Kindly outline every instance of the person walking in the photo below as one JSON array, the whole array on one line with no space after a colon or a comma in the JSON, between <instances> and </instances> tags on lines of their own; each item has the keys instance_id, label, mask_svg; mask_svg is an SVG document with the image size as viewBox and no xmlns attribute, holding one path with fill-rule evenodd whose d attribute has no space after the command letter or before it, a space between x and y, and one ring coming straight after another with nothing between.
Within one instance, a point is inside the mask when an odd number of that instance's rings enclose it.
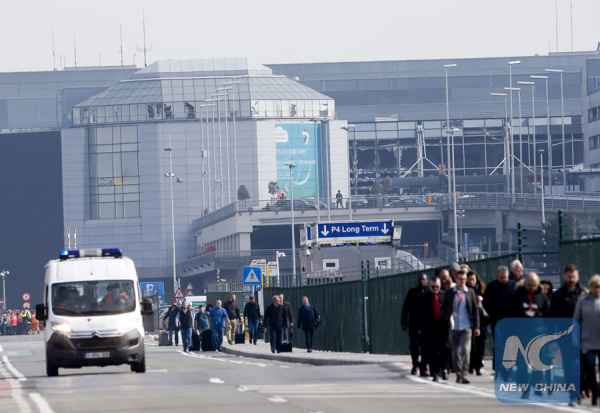
<instances>
[{"instance_id":1,"label":"person walking","mask_svg":"<svg viewBox=\"0 0 600 413\"><path fill-rule=\"evenodd\" d=\"M446 296L444 301L446 314L451 314L452 319L451 326L450 337L452 360L452 364L457 377L456 379L457 383L469 384L468 373L472 336L476 337L480 335L480 325L478 305L478 301L474 291L466 286L467 276L465 270L461 270L456 273L455 278L456 286L446 292Z\"/></svg>"},{"instance_id":2,"label":"person walking","mask_svg":"<svg viewBox=\"0 0 600 413\"><path fill-rule=\"evenodd\" d=\"M484 362L486 338L488 334L486 330L488 326L488 315L483 306L483 293L485 292L486 286L476 272L471 270L467 272L467 286L473 289L478 301L478 306L480 322L480 335L476 337L473 336L471 349L469 370L470 374L482 375L481 370L484 366Z\"/></svg>"},{"instance_id":3,"label":"person walking","mask_svg":"<svg viewBox=\"0 0 600 413\"><path fill-rule=\"evenodd\" d=\"M270 340L270 345L272 353L281 353L282 331L286 322L286 318L284 308L280 303L279 295L272 296L272 304L265 310L264 317L264 324L269 326Z\"/></svg>"},{"instance_id":4,"label":"person walking","mask_svg":"<svg viewBox=\"0 0 600 413\"><path fill-rule=\"evenodd\" d=\"M192 330L194 322L193 310L192 309L192 304L183 302L181 309L177 315L177 319L176 322L180 325L182 338L183 350L184 352L188 352L189 349L192 345Z\"/></svg>"},{"instance_id":5,"label":"person walking","mask_svg":"<svg viewBox=\"0 0 600 413\"><path fill-rule=\"evenodd\" d=\"M231 329L230 325L231 321L226 310L222 306L222 300L217 300L215 307L211 309L209 316L209 321L212 328L213 348L218 352L222 352L223 336L223 329L229 326L230 330Z\"/></svg>"},{"instance_id":6,"label":"person walking","mask_svg":"<svg viewBox=\"0 0 600 413\"><path fill-rule=\"evenodd\" d=\"M199 336L201 336L203 332L210 329L209 316L208 312L207 312L202 304L198 308L198 312L195 317L195 327Z\"/></svg>"},{"instance_id":7,"label":"person walking","mask_svg":"<svg viewBox=\"0 0 600 413\"><path fill-rule=\"evenodd\" d=\"M249 296L249 302L245 305L244 310L244 317L248 324L249 334L249 343L254 343L256 346L258 339L258 329L261 316L260 310L260 306L255 301L254 295Z\"/></svg>"},{"instance_id":8,"label":"person walking","mask_svg":"<svg viewBox=\"0 0 600 413\"><path fill-rule=\"evenodd\" d=\"M168 345L171 346L173 345L173 335L174 337L175 345L178 346L179 344L179 325L177 321L177 317L180 310L175 300L172 300L172 304L167 311L164 316L164 320L167 320L167 326L169 333L169 338Z\"/></svg>"},{"instance_id":9,"label":"person walking","mask_svg":"<svg viewBox=\"0 0 600 413\"><path fill-rule=\"evenodd\" d=\"M598 398L599 390L596 375L596 361L600 354L600 329L597 328L600 324L600 275L595 274L589 281L589 287L590 293L580 298L576 304L573 317L580 325L581 332L580 333L581 340L580 345L587 386L591 387L592 398L591 402L595 407L598 402Z\"/></svg>"},{"instance_id":10,"label":"person walking","mask_svg":"<svg viewBox=\"0 0 600 413\"><path fill-rule=\"evenodd\" d=\"M419 315L417 307L419 296L427 290L428 279L426 273L419 274L417 286L408 291L403 304L401 316L401 325L403 332L408 330L409 340L409 346L412 363L411 375L415 375L418 367L420 372L421 377L427 377L427 361L424 349L424 342L418 331L419 319Z\"/></svg>"},{"instance_id":11,"label":"person walking","mask_svg":"<svg viewBox=\"0 0 600 413\"><path fill-rule=\"evenodd\" d=\"M280 303L283 306L285 315L285 323L282 330L282 341L285 342L292 341L290 336L294 333L290 333L293 325L293 316L291 306L288 302L284 300L284 294L280 293L279 295Z\"/></svg>"},{"instance_id":12,"label":"person walking","mask_svg":"<svg viewBox=\"0 0 600 413\"><path fill-rule=\"evenodd\" d=\"M340 189L337 193L336 196L336 208L342 208L343 200L343 196Z\"/></svg>"},{"instance_id":13,"label":"person walking","mask_svg":"<svg viewBox=\"0 0 600 413\"><path fill-rule=\"evenodd\" d=\"M430 374L435 382L439 381L438 376L441 374L443 380L448 379L443 368L446 364L447 344L449 328L449 315L443 310L445 296L441 291L441 283L439 278L432 278L429 282L429 290L423 293L419 298L418 308L421 315L419 326L419 331L424 337L426 345Z\"/></svg>"},{"instance_id":14,"label":"person walking","mask_svg":"<svg viewBox=\"0 0 600 413\"><path fill-rule=\"evenodd\" d=\"M229 299L222 307L228 313L229 323L226 331L228 343L231 345L235 345L235 329L238 322L241 322L241 314L236 302L236 294L231 294Z\"/></svg>"},{"instance_id":15,"label":"person walking","mask_svg":"<svg viewBox=\"0 0 600 413\"><path fill-rule=\"evenodd\" d=\"M302 306L298 310L297 328L298 330L302 329L304 331L306 348L308 353L312 352L312 345L314 330L318 327L320 320L320 316L316 308L309 303L308 297L304 296L302 299Z\"/></svg>"}]
</instances>

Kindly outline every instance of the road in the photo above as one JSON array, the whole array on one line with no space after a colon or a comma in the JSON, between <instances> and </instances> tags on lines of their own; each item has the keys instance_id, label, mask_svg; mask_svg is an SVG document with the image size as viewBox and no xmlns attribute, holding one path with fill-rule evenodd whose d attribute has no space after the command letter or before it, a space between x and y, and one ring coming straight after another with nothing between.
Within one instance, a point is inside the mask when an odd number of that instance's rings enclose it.
<instances>
[{"instance_id":1,"label":"road","mask_svg":"<svg viewBox=\"0 0 600 413\"><path fill-rule=\"evenodd\" d=\"M449 413L481 412L492 413L506 412L557 411L582 412L591 410L590 406L573 408L559 405L502 404L495 399L491 377L480 377L480 383L467 386L449 382L434 383L407 375L405 367L397 364L374 364L346 366L314 366L248 358L221 353L184 353L180 347L158 347L155 342L146 342L147 372L143 374L131 373L128 366L74 369L60 369L58 377L46 378L44 347L41 335L0 337L0 377L0 412L42 412L162 412L185 411L253 413L366 412L416 412L435 411Z\"/></svg>"}]
</instances>

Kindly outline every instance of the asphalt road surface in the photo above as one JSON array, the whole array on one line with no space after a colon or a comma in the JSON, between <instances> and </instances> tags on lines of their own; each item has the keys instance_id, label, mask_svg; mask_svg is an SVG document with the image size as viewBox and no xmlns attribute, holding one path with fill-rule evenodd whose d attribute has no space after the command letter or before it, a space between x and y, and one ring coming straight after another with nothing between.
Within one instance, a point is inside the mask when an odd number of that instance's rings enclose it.
<instances>
[{"instance_id":1,"label":"asphalt road surface","mask_svg":"<svg viewBox=\"0 0 600 413\"><path fill-rule=\"evenodd\" d=\"M220 412L252 413L367 412L433 412L454 413L476 412L495 413L506 412L591 411L590 406L572 407L561 405L502 404L495 399L491 379L478 385L460 385L451 381L436 383L409 376L402 366L391 364L377 364L346 366L314 366L248 358L220 353L184 353L181 347L158 347L154 341L146 344L147 372L143 374L132 373L127 365L101 368L60 369L58 377L46 378L44 347L42 335L0 337L0 412L43 412Z\"/></svg>"}]
</instances>

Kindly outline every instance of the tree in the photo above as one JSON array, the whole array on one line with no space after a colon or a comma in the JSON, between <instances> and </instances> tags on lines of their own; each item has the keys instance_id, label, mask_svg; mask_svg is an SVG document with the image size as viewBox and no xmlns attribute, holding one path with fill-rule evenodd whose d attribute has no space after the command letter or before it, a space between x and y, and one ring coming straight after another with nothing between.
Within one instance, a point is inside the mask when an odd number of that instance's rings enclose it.
<instances>
[{"instance_id":1,"label":"tree","mask_svg":"<svg viewBox=\"0 0 600 413\"><path fill-rule=\"evenodd\" d=\"M279 189L278 185L276 181L270 181L268 184L268 193L274 197L277 195Z\"/></svg>"},{"instance_id":2,"label":"tree","mask_svg":"<svg viewBox=\"0 0 600 413\"><path fill-rule=\"evenodd\" d=\"M553 216L548 219L546 223L542 225L543 235L546 246L552 249L558 248L559 234L559 229L558 216ZM578 239L584 234L580 227L579 223L573 215L563 214L563 240Z\"/></svg>"},{"instance_id":3,"label":"tree","mask_svg":"<svg viewBox=\"0 0 600 413\"><path fill-rule=\"evenodd\" d=\"M239 200L246 200L250 198L250 195L248 189L244 186L246 185L241 185L238 189L237 193L238 199Z\"/></svg>"}]
</instances>

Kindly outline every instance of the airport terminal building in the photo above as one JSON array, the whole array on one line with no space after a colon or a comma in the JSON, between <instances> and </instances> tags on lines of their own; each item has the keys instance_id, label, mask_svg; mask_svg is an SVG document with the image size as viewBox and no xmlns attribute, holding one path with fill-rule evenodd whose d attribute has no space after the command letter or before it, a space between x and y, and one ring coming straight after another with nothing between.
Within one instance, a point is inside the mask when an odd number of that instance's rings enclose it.
<instances>
[{"instance_id":1,"label":"airport terminal building","mask_svg":"<svg viewBox=\"0 0 600 413\"><path fill-rule=\"evenodd\" d=\"M448 126L453 129L458 190L507 192L506 173L516 175L515 192L535 193L544 181L546 191L598 191L594 171L600 165L598 80L600 72L596 51L498 58L373 62L315 63L261 66L246 59L159 60L145 68L125 67L72 68L60 71L0 74L0 140L24 143L12 156L36 164L48 154L31 151L26 136L57 144L60 155L49 159L61 174L51 189L62 197L47 199L48 209L55 217L53 230L37 224L61 248L67 246L66 228L77 229L77 247L119 246L138 263L141 278L166 279L172 275L172 237L175 233L177 276L217 276L214 260L201 270L189 271L214 251L250 258L250 250L290 247L289 216L269 209L282 194L291 197L290 162L294 194L321 209L321 202L335 202L335 192L369 195L374 182L388 182L390 195L447 191L438 171L447 163ZM257 223L251 225L238 211L253 213ZM431 232L432 248L446 228ZM406 243L423 233L405 231ZM552 180L549 176L548 147L552 153ZM539 150L543 151L544 174L540 173ZM575 169L589 170L590 175L575 174ZM513 155L514 168L506 160L508 152ZM513 82L511 117L509 84ZM299 217L314 213L300 210ZM262 242L267 233L272 242ZM508 143L511 128L513 143ZM562 74L545 69L562 70Z\"/></svg>"}]
</instances>

